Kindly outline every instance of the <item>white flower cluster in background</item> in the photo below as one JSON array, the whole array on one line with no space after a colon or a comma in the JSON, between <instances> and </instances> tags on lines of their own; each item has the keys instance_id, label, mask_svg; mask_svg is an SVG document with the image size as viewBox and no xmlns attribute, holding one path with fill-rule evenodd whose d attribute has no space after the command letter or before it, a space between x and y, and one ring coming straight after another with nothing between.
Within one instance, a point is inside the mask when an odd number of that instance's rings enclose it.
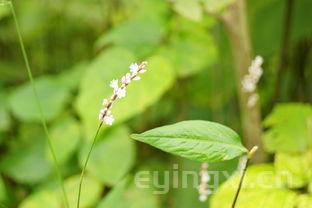
<instances>
[{"instance_id":1,"label":"white flower cluster in background","mask_svg":"<svg viewBox=\"0 0 312 208\"><path fill-rule=\"evenodd\" d=\"M256 93L257 85L263 73L263 70L261 66L263 63L263 58L260 56L256 56L256 58L252 61L251 65L248 69L248 74L244 76L244 77L241 84L242 84L242 88L244 92L249 93L250 93L250 96L248 97L247 106L251 108L251 107L255 106L259 99L259 95Z\"/></svg>"},{"instance_id":2,"label":"white flower cluster in background","mask_svg":"<svg viewBox=\"0 0 312 208\"><path fill-rule=\"evenodd\" d=\"M208 182L210 181L210 177L208 171L208 167L209 167L208 163L202 163L200 173L199 172L200 178L200 183L198 188L199 194L199 199L202 203L203 202L207 200L209 195L212 194L211 190L208 189Z\"/></svg>"},{"instance_id":3,"label":"white flower cluster in background","mask_svg":"<svg viewBox=\"0 0 312 208\"><path fill-rule=\"evenodd\" d=\"M115 79L111 81L109 87L113 88L113 92L112 96L108 99L104 99L102 103L103 108L100 111L99 115L99 119L101 122L105 122L105 124L110 125L112 125L114 121L114 117L111 113L111 109L115 100L123 98L126 96L126 87L133 81L137 81L141 79L142 78L138 75L146 72L145 66L146 68L147 62L145 61L140 64L135 63L130 65L130 73L128 73L120 79L121 82L119 86L119 80Z\"/></svg>"}]
</instances>

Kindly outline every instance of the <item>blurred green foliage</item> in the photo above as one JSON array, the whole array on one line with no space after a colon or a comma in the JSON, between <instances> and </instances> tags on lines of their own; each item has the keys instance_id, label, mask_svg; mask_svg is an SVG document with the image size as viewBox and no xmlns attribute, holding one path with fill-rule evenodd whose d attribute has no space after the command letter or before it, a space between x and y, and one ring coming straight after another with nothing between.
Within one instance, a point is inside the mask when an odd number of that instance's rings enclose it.
<instances>
[{"instance_id":1,"label":"blurred green foliage","mask_svg":"<svg viewBox=\"0 0 312 208\"><path fill-rule=\"evenodd\" d=\"M232 57L227 37L222 24L214 15L223 13L234 0L177 0L173 1L157 0L26 0L15 0L15 4L22 33L33 71L39 96L50 131L57 158L60 163L71 206L74 207L80 171L88 148L97 125L97 114L101 105L101 99L110 94L109 80L119 77L127 71L130 63L143 60L149 60L148 72L141 81L130 86L126 98L113 106L116 123L112 129L103 129L88 166L82 194L82 207L110 208L115 207L151 208L170 207L207 207L208 203L199 203L196 189L171 189L167 195L153 195L155 187L140 190L133 182L134 174L140 170L172 170L172 163L179 163L179 170L199 170L200 164L163 153L145 145L136 143L129 138L130 132L140 132L154 127L187 119L213 120L232 127L239 132L240 127ZM62 200L44 133L40 125L40 117L26 73L10 9L7 4L0 0L0 202L10 207L33 208L39 207L60 208ZM275 165L276 171L287 169L299 179L293 184L285 184L291 188L304 187L312 183L309 172L297 170L299 164L304 170L310 162L305 156L311 144L308 127L303 124L311 113L311 106L290 104L276 108L264 122L265 127L270 128L263 137L269 152L276 153ZM274 102L275 77L279 62L286 0L247 0L248 18L254 52L264 57L264 76L260 84L261 106L265 116L269 113ZM280 99L284 102L312 102L312 73L311 34L312 0L299 0L294 2L288 58L288 66L284 73ZM300 208L307 208L311 203L311 193L297 196L282 186L277 190L264 191L266 195L246 193L246 201L254 201L255 197L264 198L268 195L277 195L273 206L282 198L294 199ZM224 163L211 164L211 170L235 171L237 159ZM212 203L213 207L223 207L214 203L226 202L225 197ZM232 195L232 188L226 194ZM219 178L221 183L226 178ZM273 166L259 167L265 169Z\"/></svg>"},{"instance_id":2,"label":"blurred green foliage","mask_svg":"<svg viewBox=\"0 0 312 208\"><path fill-rule=\"evenodd\" d=\"M293 104L279 104L265 120L264 123L271 126L265 133L264 139L267 150L275 152L273 164L268 164L254 165L248 169L242 190L237 202L237 207L253 207L257 208L264 207L273 208L295 207L310 208L310 202L312 197L310 187L312 179L312 125L311 127L312 115L311 113L312 105ZM239 174L237 174L224 183L213 197L212 202L212 208L225 208L231 205L236 188L239 181Z\"/></svg>"}]
</instances>

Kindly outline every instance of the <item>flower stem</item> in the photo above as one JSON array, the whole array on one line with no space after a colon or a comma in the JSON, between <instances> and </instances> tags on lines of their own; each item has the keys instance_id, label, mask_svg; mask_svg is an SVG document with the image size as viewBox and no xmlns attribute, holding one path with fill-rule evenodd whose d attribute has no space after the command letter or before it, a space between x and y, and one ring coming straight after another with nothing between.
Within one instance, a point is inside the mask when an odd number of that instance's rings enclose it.
<instances>
[{"instance_id":1,"label":"flower stem","mask_svg":"<svg viewBox=\"0 0 312 208\"><path fill-rule=\"evenodd\" d=\"M69 205L65 189L64 184L59 166L54 149L52 144L50 135L48 129L43 110L40 101L32 74L29 62L25 48L17 18L14 7L13 3L10 1L8 3L11 9L18 37L21 50L26 67L28 76L31 83L33 92L35 96L36 105L37 105L40 115L41 122L43 126L44 132L45 132L49 148L51 153L55 171L62 189L65 207L69 208Z\"/></svg>"},{"instance_id":2,"label":"flower stem","mask_svg":"<svg viewBox=\"0 0 312 208\"><path fill-rule=\"evenodd\" d=\"M244 164L243 165L241 177L239 183L234 199L232 203L231 208L235 208L235 206L237 202L238 197L241 190L242 186L247 170L250 160L255 152L257 151L258 147L259 146L254 146L248 153L247 158Z\"/></svg>"},{"instance_id":3,"label":"flower stem","mask_svg":"<svg viewBox=\"0 0 312 208\"><path fill-rule=\"evenodd\" d=\"M96 133L93 139L93 141L87 156L81 173L79 185L77 201L77 208L81 207L80 206L81 191L82 187L83 180L86 168L90 158L91 154L92 151L96 143L97 139L97 137L101 128L103 124L103 122L102 120L99 124L98 129L97 127Z\"/></svg>"}]
</instances>

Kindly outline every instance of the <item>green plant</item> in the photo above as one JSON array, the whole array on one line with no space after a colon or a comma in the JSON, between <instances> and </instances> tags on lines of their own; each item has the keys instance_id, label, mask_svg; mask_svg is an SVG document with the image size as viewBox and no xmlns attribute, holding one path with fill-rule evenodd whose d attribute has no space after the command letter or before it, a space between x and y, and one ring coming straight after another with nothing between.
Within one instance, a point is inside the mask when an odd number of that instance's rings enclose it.
<instances>
[{"instance_id":1,"label":"green plant","mask_svg":"<svg viewBox=\"0 0 312 208\"><path fill-rule=\"evenodd\" d=\"M301 104L293 103L291 104L280 104L274 108L273 112L265 119L264 124L269 128L265 133L264 138L267 150L275 154L274 164L270 164L252 165L248 171L237 206L238 207L285 207L297 207L302 208L310 206L312 195L311 197L312 165L311 143L312 135L311 127L312 111L312 106L307 104ZM231 195L236 190L234 185L239 181L239 176L235 175L224 184L221 187L213 197L211 207L228 207L231 203ZM252 203L256 200L257 204Z\"/></svg>"},{"instance_id":2,"label":"green plant","mask_svg":"<svg viewBox=\"0 0 312 208\"><path fill-rule=\"evenodd\" d=\"M118 80L115 79L110 82L110 87L113 88L113 93L108 99L104 99L102 103L102 109L101 109L98 117L100 122L97 129L94 137L92 141L92 144L86 158L84 165L82 169L81 176L79 184L77 202L77 208L81 207L80 206L80 202L81 192L83 180L88 163L93 149L97 140L98 135L103 124L104 123L107 125L111 126L114 122L114 118L112 114L111 115L111 110L115 101L118 99L123 99L126 95L126 89L129 84L133 81L138 81L142 78L138 75L145 73L146 72L146 68L147 62L145 61L138 65L137 63L131 64L129 68L130 68L130 72L123 76L120 81L121 83L119 86Z\"/></svg>"},{"instance_id":3,"label":"green plant","mask_svg":"<svg viewBox=\"0 0 312 208\"><path fill-rule=\"evenodd\" d=\"M37 208L60 208L65 206L62 188L54 169L55 162L50 151L52 144L70 207L77 206L78 187L81 183L80 207L109 208L140 207L149 208L185 208L230 207L237 195L236 207L281 206L281 200L292 208L309 208L311 195L311 162L310 132L306 121L310 114L310 105L301 103L311 103L311 12L311 0L264 0L176 0L170 1L148 0L68 0L64 1L42 0L13 1L21 35L37 93L35 98L32 83L24 72L25 64L23 54L17 49L21 46L8 0L0 0L0 207ZM149 129L181 121L203 122L214 121L231 127L240 137L235 150L213 140L203 142L195 146L197 139L185 140L161 137L156 141L154 137L145 140L152 145L147 145L129 138L130 132L144 132ZM129 62L147 59L149 71L139 83L129 86L127 96L115 103L110 116L105 120L109 123L115 120L112 128L104 124L99 132L93 146L92 139L99 123L97 119L102 97L111 97L111 90L103 85L127 73ZM241 142L248 149L255 145L260 146L245 175L245 179L241 180L247 153ZM260 54L263 59L263 75L259 81L261 72L249 66L255 54ZM51 142L46 140L47 136L42 126L43 113ZM186 148L179 149L175 144L195 147L189 155ZM264 187L254 182L262 173L264 182ZM137 182L141 175L148 188L140 187ZM208 149L214 153L209 157L200 152ZM186 184L183 179L185 173L191 173ZM208 122L213 130L220 124ZM85 167L90 145L93 149ZM151 146L160 148L174 154L167 154ZM259 70L260 56L254 62ZM204 133L207 138L219 138ZM261 165L254 165L260 161L268 163ZM82 184L81 170L85 170ZM216 190L212 197L206 196ZM199 162L208 160L221 162ZM239 181L243 181L239 192ZM176 142L167 144L166 140ZM37 106L39 101L41 112Z\"/></svg>"},{"instance_id":4,"label":"green plant","mask_svg":"<svg viewBox=\"0 0 312 208\"><path fill-rule=\"evenodd\" d=\"M149 144L164 151L189 159L207 163L224 161L229 160L244 154L248 157L244 162L241 178L238 184L236 193L233 197L233 202L231 207L234 208L236 204L245 175L249 161L258 147L255 147L249 151L245 148L244 148L240 142L240 137L231 129L220 124L206 121L196 120L198 121L185 121L171 125L161 127L150 130L141 134L133 134L131 137L136 140Z\"/></svg>"}]
</instances>

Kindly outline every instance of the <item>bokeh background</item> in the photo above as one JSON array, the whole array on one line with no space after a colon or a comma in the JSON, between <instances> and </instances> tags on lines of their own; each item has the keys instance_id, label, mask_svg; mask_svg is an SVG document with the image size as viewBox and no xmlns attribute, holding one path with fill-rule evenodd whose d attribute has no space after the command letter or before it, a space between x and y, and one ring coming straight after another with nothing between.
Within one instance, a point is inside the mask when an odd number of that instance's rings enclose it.
<instances>
[{"instance_id":1,"label":"bokeh background","mask_svg":"<svg viewBox=\"0 0 312 208\"><path fill-rule=\"evenodd\" d=\"M71 206L75 206L80 171L98 122L97 116L102 100L111 93L108 83L127 72L130 63L149 60L148 72L144 74L141 81L129 86L126 99L118 101L113 111L116 121L112 128L104 128L92 154L83 188L82 207L124 207L149 208L168 207L191 208L209 207L209 203L199 203L197 189L170 188L168 195L153 195L153 189L140 189L131 182L134 174L140 170L172 171L172 164L178 163L180 170L199 170L199 163L175 157L130 139L130 133L140 132L159 126L189 119L215 120L242 133L238 97L236 87L241 82L236 79L230 40L220 17L234 1L154 0L17 0L13 1L32 70L57 157L60 164ZM54 208L61 207L62 199L42 125L30 83L28 79L10 7L0 2L0 202L8 207L35 208L39 207ZM312 101L312 0L247 0L247 17L253 54L264 57L264 74L259 84L260 104L263 119L269 115L276 104L289 102L308 103ZM308 150L311 137L295 132L308 132L305 122L312 114L310 105L297 104L278 112L279 118L297 117L298 123L284 127L291 141L303 141L295 152ZM235 171L238 160L210 165L210 170ZM308 177L304 187L312 180ZM273 161L272 154L267 161ZM115 194L107 197L115 189Z\"/></svg>"}]
</instances>

